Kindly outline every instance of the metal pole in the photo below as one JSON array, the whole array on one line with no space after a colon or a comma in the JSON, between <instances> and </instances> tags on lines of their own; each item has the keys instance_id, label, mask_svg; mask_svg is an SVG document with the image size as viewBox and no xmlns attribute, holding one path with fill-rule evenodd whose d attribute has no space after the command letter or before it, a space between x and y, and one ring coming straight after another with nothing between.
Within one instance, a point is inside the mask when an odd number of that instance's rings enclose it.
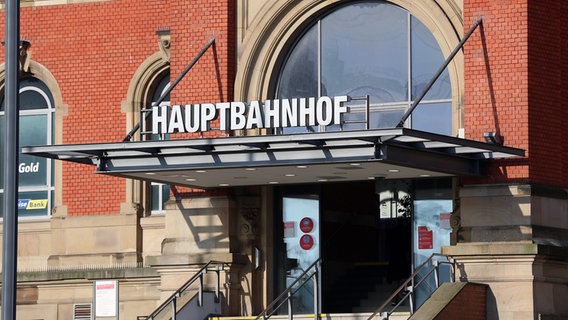
<instances>
[{"instance_id":1,"label":"metal pole","mask_svg":"<svg viewBox=\"0 0 568 320\"><path fill-rule=\"evenodd\" d=\"M366 130L369 130L370 128L370 95L366 95L365 97L366 101L366 108L365 112L366 124Z\"/></svg>"},{"instance_id":2,"label":"metal pole","mask_svg":"<svg viewBox=\"0 0 568 320\"><path fill-rule=\"evenodd\" d=\"M199 277L199 283L198 300L198 306L201 307L203 306L203 294L204 288L203 277L203 273L200 272Z\"/></svg>"},{"instance_id":3,"label":"metal pole","mask_svg":"<svg viewBox=\"0 0 568 320\"><path fill-rule=\"evenodd\" d=\"M172 315L171 319L174 320L176 320L177 316L177 297L174 297L173 301L172 299Z\"/></svg>"},{"instance_id":4,"label":"metal pole","mask_svg":"<svg viewBox=\"0 0 568 320\"><path fill-rule=\"evenodd\" d=\"M293 320L293 310L292 312L293 307L292 294L291 289L288 293L288 320Z\"/></svg>"},{"instance_id":5,"label":"metal pole","mask_svg":"<svg viewBox=\"0 0 568 320\"><path fill-rule=\"evenodd\" d=\"M404 123L424 97L436 81L456 55L461 49L465 43L474 31L479 25L482 21L482 17L479 17L457 46L448 57L445 61L443 65L441 66L433 77L413 103L409 109L405 113L397 125L397 127L403 127Z\"/></svg>"},{"instance_id":6,"label":"metal pole","mask_svg":"<svg viewBox=\"0 0 568 320\"><path fill-rule=\"evenodd\" d=\"M318 264L315 265L315 271L313 276L314 284L314 320L318 320L320 315L319 302L319 278L318 280L319 274Z\"/></svg>"},{"instance_id":7,"label":"metal pole","mask_svg":"<svg viewBox=\"0 0 568 320\"><path fill-rule=\"evenodd\" d=\"M6 44L5 51L6 69L5 92L5 146L3 151L4 159L4 196L3 219L3 249L2 282L2 319L16 319L17 251L17 235L18 231L17 218L18 184L18 160L19 150L18 146L19 122L19 88L18 83L19 61L18 57L19 47L19 0L6 0L6 17L5 34Z\"/></svg>"},{"instance_id":8,"label":"metal pole","mask_svg":"<svg viewBox=\"0 0 568 320\"><path fill-rule=\"evenodd\" d=\"M433 261L433 265L435 269L434 272L435 282L436 288L438 288L440 284L439 273L439 265L438 261Z\"/></svg>"}]
</instances>

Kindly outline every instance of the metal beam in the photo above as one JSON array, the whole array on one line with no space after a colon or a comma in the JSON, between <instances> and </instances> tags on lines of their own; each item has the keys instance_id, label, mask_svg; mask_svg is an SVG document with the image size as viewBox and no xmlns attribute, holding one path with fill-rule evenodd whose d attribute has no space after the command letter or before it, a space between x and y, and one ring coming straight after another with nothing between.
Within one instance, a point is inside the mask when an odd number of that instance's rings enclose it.
<instances>
[{"instance_id":1,"label":"metal beam","mask_svg":"<svg viewBox=\"0 0 568 320\"><path fill-rule=\"evenodd\" d=\"M482 17L479 17L457 46L448 57L443 64L429 82L418 97L416 99L411 106L405 113L397 125L397 127L403 127L405 122L427 93L439 77L455 56L461 49L465 43L474 31L482 22Z\"/></svg>"},{"instance_id":2,"label":"metal beam","mask_svg":"<svg viewBox=\"0 0 568 320\"><path fill-rule=\"evenodd\" d=\"M157 105L164 101L165 97L172 91L187 73L195 64L208 49L215 42L215 38L211 38L205 46L201 50L198 54L186 67L182 72L161 95L155 103ZM136 125L126 136L123 140L123 142L129 142L135 133L140 129L142 122L146 120L150 116L152 112L146 112L146 115L140 119L140 120Z\"/></svg>"},{"instance_id":3,"label":"metal beam","mask_svg":"<svg viewBox=\"0 0 568 320\"><path fill-rule=\"evenodd\" d=\"M407 167L427 170L461 176L476 176L480 175L480 169L479 160L475 159L454 156L436 152L431 152L424 150L419 150L391 144L378 144L376 151L376 158L381 160L387 163Z\"/></svg>"}]
</instances>

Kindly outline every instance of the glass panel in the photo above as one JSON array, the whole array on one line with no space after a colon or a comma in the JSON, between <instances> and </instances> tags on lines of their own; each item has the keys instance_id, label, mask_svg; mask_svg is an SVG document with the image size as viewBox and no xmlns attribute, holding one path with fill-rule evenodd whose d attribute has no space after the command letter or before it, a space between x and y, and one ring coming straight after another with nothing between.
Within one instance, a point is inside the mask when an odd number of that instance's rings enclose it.
<instances>
[{"instance_id":1,"label":"glass panel","mask_svg":"<svg viewBox=\"0 0 568 320\"><path fill-rule=\"evenodd\" d=\"M408 82L408 29L407 24L408 14L398 7L385 4L364 2L343 7L322 19L322 95L348 95L356 97L367 94L371 95L371 103L402 101L407 100Z\"/></svg>"},{"instance_id":2,"label":"glass panel","mask_svg":"<svg viewBox=\"0 0 568 320\"><path fill-rule=\"evenodd\" d=\"M152 211L159 212L163 211L165 208L165 204L170 198L170 186L168 185L153 183L151 186L151 202L150 206Z\"/></svg>"},{"instance_id":3,"label":"glass panel","mask_svg":"<svg viewBox=\"0 0 568 320\"><path fill-rule=\"evenodd\" d=\"M430 31L417 19L412 17L411 21L412 35L412 96L414 100L423 90L435 74L439 68L443 65L445 60L438 44ZM446 68L441 75L430 89L424 99L451 99L451 86L448 72Z\"/></svg>"},{"instance_id":4,"label":"glass panel","mask_svg":"<svg viewBox=\"0 0 568 320\"><path fill-rule=\"evenodd\" d=\"M404 114L404 110L391 110L387 111L370 112L370 129L394 128L398 123Z\"/></svg>"},{"instance_id":5,"label":"glass panel","mask_svg":"<svg viewBox=\"0 0 568 320\"><path fill-rule=\"evenodd\" d=\"M412 128L418 130L419 130L447 135L452 135L452 110L451 103L430 104L419 104L412 114Z\"/></svg>"},{"instance_id":6,"label":"glass panel","mask_svg":"<svg viewBox=\"0 0 568 320\"><path fill-rule=\"evenodd\" d=\"M162 202L161 209L164 210L165 208L165 204L170 198L170 185L162 185Z\"/></svg>"},{"instance_id":7,"label":"glass panel","mask_svg":"<svg viewBox=\"0 0 568 320\"><path fill-rule=\"evenodd\" d=\"M19 86L20 88L20 93L19 97L20 107L19 105L20 110L24 110L53 108L54 104L53 99L50 92L48 87L41 80L34 78L25 78L20 80ZM2 93L2 101L0 105L0 112L5 111L5 105L4 96Z\"/></svg>"},{"instance_id":8,"label":"glass panel","mask_svg":"<svg viewBox=\"0 0 568 320\"><path fill-rule=\"evenodd\" d=\"M47 96L45 96L41 93L35 90L39 89L31 89L31 87L25 88L23 92L22 90L19 97L20 103L20 110L43 109L48 109L48 101L46 100Z\"/></svg>"},{"instance_id":9,"label":"glass panel","mask_svg":"<svg viewBox=\"0 0 568 320\"><path fill-rule=\"evenodd\" d=\"M151 205L150 203L151 209L152 211L156 211L160 210L160 189L161 185L153 184L151 186Z\"/></svg>"},{"instance_id":10,"label":"glass panel","mask_svg":"<svg viewBox=\"0 0 568 320\"><path fill-rule=\"evenodd\" d=\"M425 262L432 254L441 252L441 246L450 246L450 236L451 230L449 218L452 211L452 200L434 199L436 200L418 200L414 202L414 239L414 265L419 266ZM434 276L427 276L427 269L423 273L418 275L418 279L427 278L423 284L416 289L416 303L418 307L430 296L436 287ZM448 281L448 279L439 279L442 281Z\"/></svg>"},{"instance_id":11,"label":"glass panel","mask_svg":"<svg viewBox=\"0 0 568 320\"><path fill-rule=\"evenodd\" d=\"M19 186L45 186L47 183L47 166L49 162L46 158L42 158L33 156L20 154L19 159L19 165L18 169L19 175ZM19 137L21 146L39 145L43 145L47 144L47 115L33 115L29 116L20 116L20 132Z\"/></svg>"},{"instance_id":12,"label":"glass panel","mask_svg":"<svg viewBox=\"0 0 568 320\"><path fill-rule=\"evenodd\" d=\"M283 197L283 210L284 240L286 255L286 287L288 287L314 262L320 257L319 234L319 200L315 199ZM309 281L293 295L293 309L294 313L313 313L314 295L313 281Z\"/></svg>"},{"instance_id":13,"label":"glass panel","mask_svg":"<svg viewBox=\"0 0 568 320\"><path fill-rule=\"evenodd\" d=\"M51 206L48 202L47 191L37 191L33 192L20 192L18 202L18 215L19 217L47 215Z\"/></svg>"},{"instance_id":14,"label":"glass panel","mask_svg":"<svg viewBox=\"0 0 568 320\"><path fill-rule=\"evenodd\" d=\"M316 97L318 94L318 52L317 25L311 28L301 39L295 46L289 55L280 76L280 80L278 85L277 96L280 98Z\"/></svg>"},{"instance_id":15,"label":"glass panel","mask_svg":"<svg viewBox=\"0 0 568 320\"><path fill-rule=\"evenodd\" d=\"M169 84L170 80L170 72L167 72L158 83L152 97L152 102L157 102L161 95ZM164 99L163 101L165 102L169 102L170 100L170 94L168 93Z\"/></svg>"}]
</instances>

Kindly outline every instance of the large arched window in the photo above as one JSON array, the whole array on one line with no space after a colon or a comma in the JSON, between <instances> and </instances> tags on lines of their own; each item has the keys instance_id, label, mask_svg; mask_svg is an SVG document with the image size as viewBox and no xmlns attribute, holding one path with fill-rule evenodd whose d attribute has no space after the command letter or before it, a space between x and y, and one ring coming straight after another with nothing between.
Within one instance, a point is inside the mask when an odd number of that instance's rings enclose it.
<instances>
[{"instance_id":1,"label":"large arched window","mask_svg":"<svg viewBox=\"0 0 568 320\"><path fill-rule=\"evenodd\" d=\"M352 3L336 8L310 26L297 41L290 51L280 72L276 89L276 97L285 98L347 95L353 98L362 98L369 95L370 109L369 128L391 128L396 126L403 115L443 63L444 59L442 52L431 32L416 18L400 7L381 1L365 1ZM415 129L444 134L452 135L452 96L449 75L446 69L413 113L405 125ZM363 101L353 99L350 103L350 113L346 115L343 130L364 129L365 109ZM320 128L291 128L284 132L290 133L311 131L340 130L336 127Z\"/></svg>"},{"instance_id":2,"label":"large arched window","mask_svg":"<svg viewBox=\"0 0 568 320\"><path fill-rule=\"evenodd\" d=\"M48 145L53 143L54 129L54 118L55 110L53 97L45 83L35 77L29 77L19 80L20 91L19 146ZM18 217L48 216L53 206L54 190L54 173L52 160L34 156L20 154L18 170L19 174ZM0 170L0 208L3 206L4 183L3 171ZM2 101L0 105L0 123L4 123L5 102L2 95ZM0 149L4 147L3 129L0 133ZM3 159L0 159L0 167L3 167Z\"/></svg>"}]
</instances>

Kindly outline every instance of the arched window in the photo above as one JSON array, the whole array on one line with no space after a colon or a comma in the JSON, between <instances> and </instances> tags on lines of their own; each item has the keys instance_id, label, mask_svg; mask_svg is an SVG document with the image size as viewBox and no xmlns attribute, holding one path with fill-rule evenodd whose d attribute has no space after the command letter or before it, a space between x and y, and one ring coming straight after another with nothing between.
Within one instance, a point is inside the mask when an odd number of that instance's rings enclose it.
<instances>
[{"instance_id":1,"label":"arched window","mask_svg":"<svg viewBox=\"0 0 568 320\"><path fill-rule=\"evenodd\" d=\"M55 110L53 97L45 83L35 77L28 77L20 80L19 87L20 110L19 125L19 146L48 145L53 143L54 129L54 118ZM20 154L18 170L19 174L18 217L48 216L53 206L54 190L54 173L52 160L34 156ZM3 207L4 182L3 171L0 169L0 190L1 198L0 207ZM5 102L2 94L2 101L0 107L0 123L4 123ZM0 133L0 148L3 149L4 137L3 129ZM3 159L0 159L0 167L3 167Z\"/></svg>"},{"instance_id":2,"label":"arched window","mask_svg":"<svg viewBox=\"0 0 568 320\"><path fill-rule=\"evenodd\" d=\"M149 197L151 213L156 214L164 212L164 204L170 199L170 185L153 182L150 185L150 197ZM152 101L151 105L154 105L169 86L170 82L170 73L168 69L162 77L157 80L153 89L151 101ZM155 134L150 137L151 140L169 140L169 134ZM167 95L160 105L170 105L170 98L168 93Z\"/></svg>"},{"instance_id":3,"label":"arched window","mask_svg":"<svg viewBox=\"0 0 568 320\"><path fill-rule=\"evenodd\" d=\"M444 57L438 44L429 30L416 18L400 7L380 1L353 2L336 8L312 24L297 41L290 51L280 72L275 94L277 98L288 98L347 95L354 98L370 97L370 111L369 124L371 129L396 127L403 115L443 63ZM452 135L452 98L449 74L446 70L414 111L406 125L415 129L444 134ZM350 104L350 112L346 115L343 130L357 130L364 129L365 110L363 101L352 100ZM322 128L288 128L284 133L339 130L338 126Z\"/></svg>"}]
</instances>

